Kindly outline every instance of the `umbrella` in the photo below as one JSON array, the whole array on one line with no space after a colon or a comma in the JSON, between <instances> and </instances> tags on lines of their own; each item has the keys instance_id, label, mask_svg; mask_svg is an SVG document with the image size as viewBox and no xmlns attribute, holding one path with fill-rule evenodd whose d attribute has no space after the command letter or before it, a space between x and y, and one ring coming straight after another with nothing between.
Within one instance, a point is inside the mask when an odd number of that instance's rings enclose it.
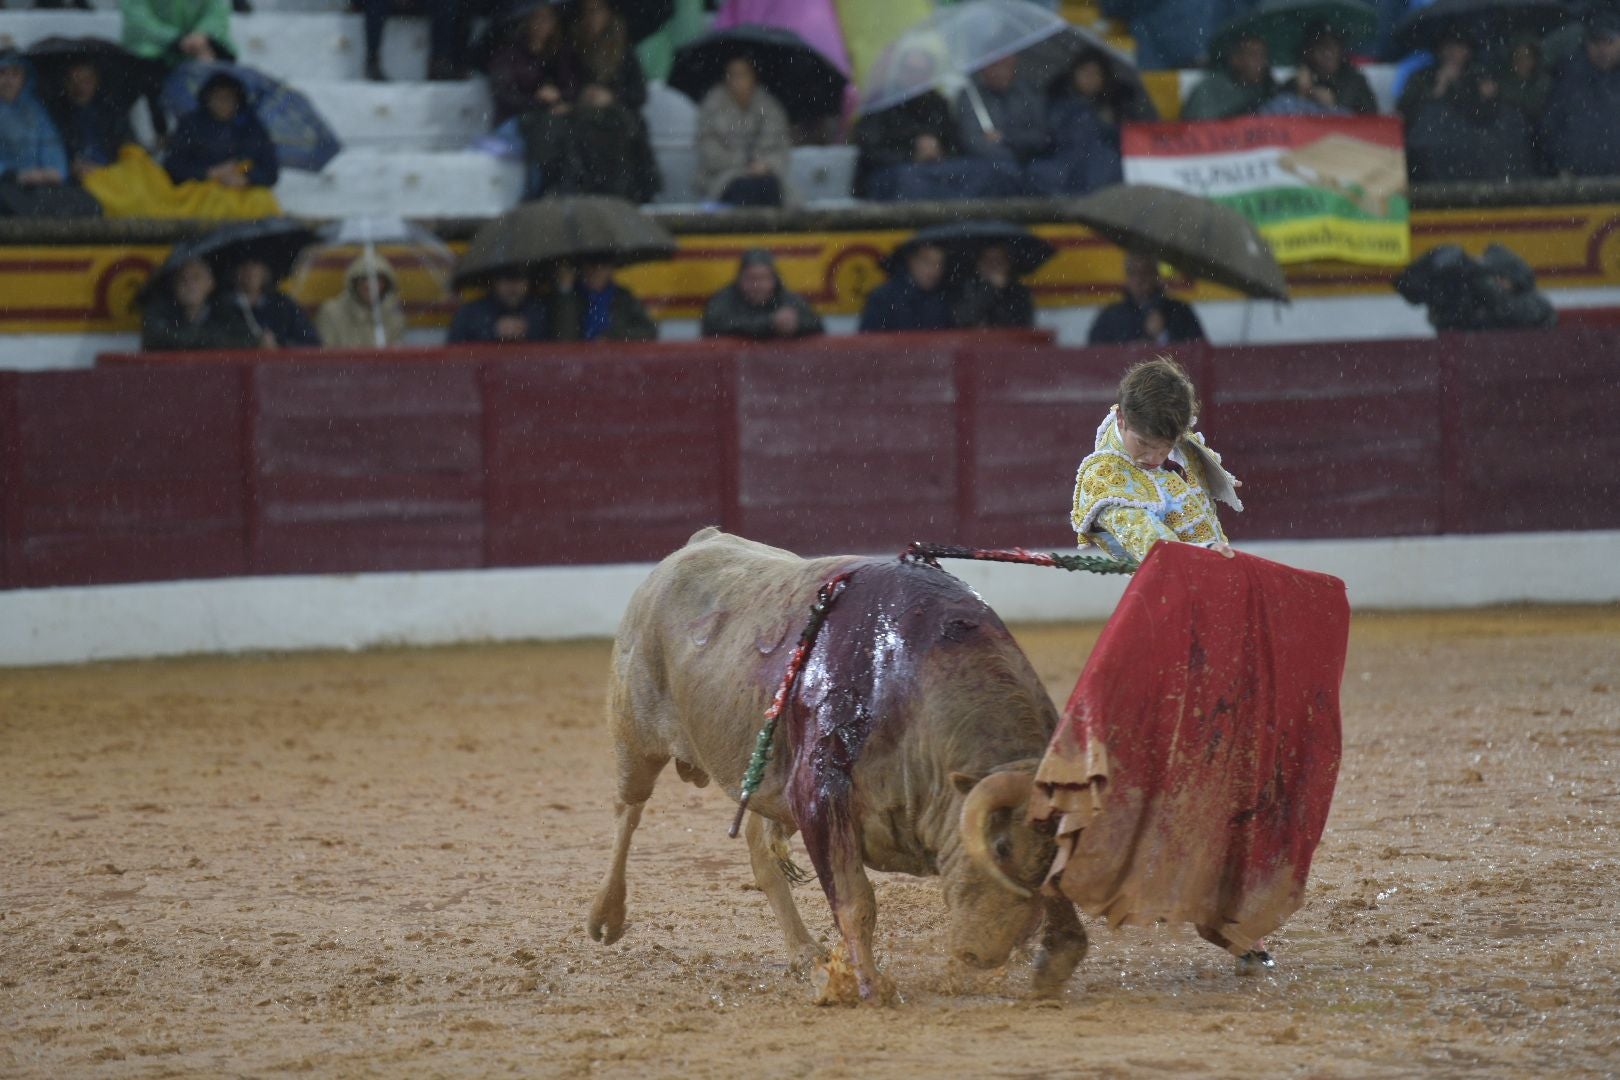
<instances>
[{"instance_id":1,"label":"umbrella","mask_svg":"<svg viewBox=\"0 0 1620 1080\"><path fill-rule=\"evenodd\" d=\"M501 273L514 271L528 273L542 266L564 260L575 261L609 260L620 264L667 259L675 253L675 241L666 229L625 200L603 196L573 196L541 199L524 204L481 227L473 237L455 273L454 284L458 287L480 284Z\"/></svg>"},{"instance_id":2,"label":"umbrella","mask_svg":"<svg viewBox=\"0 0 1620 1080\"><path fill-rule=\"evenodd\" d=\"M329 222L318 234L319 242L305 249L296 264L287 292L306 307L313 307L342 291L348 266L362 257L374 275L379 255L394 268L399 285L400 299L407 309L439 309L452 301L450 283L455 264L455 256L434 232L396 217L362 215ZM380 311L381 294L374 281L372 312L375 345L387 344Z\"/></svg>"},{"instance_id":3,"label":"umbrella","mask_svg":"<svg viewBox=\"0 0 1620 1080\"><path fill-rule=\"evenodd\" d=\"M1504 45L1520 34L1543 36L1570 20L1572 15L1568 7L1557 0L1437 0L1426 7L1410 11L1396 25L1393 31L1393 41L1400 52L1436 49L1440 42L1450 37L1458 37L1485 46Z\"/></svg>"},{"instance_id":4,"label":"umbrella","mask_svg":"<svg viewBox=\"0 0 1620 1080\"><path fill-rule=\"evenodd\" d=\"M1376 31L1377 11L1363 0L1261 0L1253 8L1223 25L1214 36L1211 52L1218 62L1238 39L1252 36L1262 38L1273 63L1293 63L1299 60L1307 31L1324 26L1343 42L1347 51L1356 51L1365 47Z\"/></svg>"},{"instance_id":5,"label":"umbrella","mask_svg":"<svg viewBox=\"0 0 1620 1080\"><path fill-rule=\"evenodd\" d=\"M252 259L267 263L273 281L279 281L289 276L300 253L317 240L317 233L300 222L287 218L270 218L225 225L176 244L164 262L152 275L137 300L144 302L156 288L182 265L197 258L207 262L217 278L223 278L240 263Z\"/></svg>"},{"instance_id":6,"label":"umbrella","mask_svg":"<svg viewBox=\"0 0 1620 1080\"><path fill-rule=\"evenodd\" d=\"M307 97L301 93L252 68L232 64L191 62L178 66L163 85L162 98L165 108L178 115L198 108L198 94L205 83L216 74L224 74L235 79L243 86L247 100L277 148L279 162L283 167L318 172L339 153L342 147L335 134Z\"/></svg>"},{"instance_id":7,"label":"umbrella","mask_svg":"<svg viewBox=\"0 0 1620 1080\"><path fill-rule=\"evenodd\" d=\"M667 84L700 103L711 88L723 80L726 66L732 60L741 56L753 62L762 84L779 100L791 119L797 122L839 113L848 79L836 65L793 32L782 28L745 24L703 35L677 50Z\"/></svg>"},{"instance_id":8,"label":"umbrella","mask_svg":"<svg viewBox=\"0 0 1620 1080\"><path fill-rule=\"evenodd\" d=\"M1018 54L1020 74L1036 85L1044 86L1070 68L1082 53L1092 51L1102 55L1118 80L1140 88L1140 79L1133 64L1100 36L1070 23L1051 11L1024 0L971 0L938 10L906 31L887 47L862 78L862 112L878 112L939 87L951 93L957 85L966 89L981 124L988 130L992 127L969 77L974 72L1007 56Z\"/></svg>"},{"instance_id":9,"label":"umbrella","mask_svg":"<svg viewBox=\"0 0 1620 1080\"><path fill-rule=\"evenodd\" d=\"M936 245L947 251L953 275L972 267L982 249L994 245L1003 245L1009 253L1013 274L1020 277L1031 273L1056 254L1051 244L1020 226L998 221L970 221L930 226L919 231L882 260L883 269L892 275L916 247L926 244Z\"/></svg>"},{"instance_id":10,"label":"umbrella","mask_svg":"<svg viewBox=\"0 0 1620 1080\"><path fill-rule=\"evenodd\" d=\"M97 38L49 37L29 47L25 55L35 69L42 98L60 94L68 69L82 63L91 63L98 69L103 94L116 109L127 110L141 96L160 82L165 69L161 63L139 57L113 42Z\"/></svg>"},{"instance_id":11,"label":"umbrella","mask_svg":"<svg viewBox=\"0 0 1620 1080\"><path fill-rule=\"evenodd\" d=\"M1288 300L1285 277L1270 248L1248 220L1234 210L1212 200L1153 185L1119 184L1095 192L1072 205L1071 216L1122 247L1138 250L1170 264L1193 277L1204 278L1255 297Z\"/></svg>"}]
</instances>

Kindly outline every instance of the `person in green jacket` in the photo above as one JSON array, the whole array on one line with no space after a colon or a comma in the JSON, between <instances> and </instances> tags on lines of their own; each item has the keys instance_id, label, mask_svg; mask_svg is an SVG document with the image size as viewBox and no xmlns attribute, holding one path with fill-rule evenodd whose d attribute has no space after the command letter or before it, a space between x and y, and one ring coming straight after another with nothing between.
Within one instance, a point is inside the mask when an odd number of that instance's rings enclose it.
<instances>
[{"instance_id":1,"label":"person in green jacket","mask_svg":"<svg viewBox=\"0 0 1620 1080\"><path fill-rule=\"evenodd\" d=\"M554 338L559 341L582 340L655 340L658 335L657 326L637 298L613 280L614 263L605 261L588 261L576 271L570 264L561 264L556 272L551 312L551 322Z\"/></svg>"},{"instance_id":2,"label":"person in green jacket","mask_svg":"<svg viewBox=\"0 0 1620 1080\"><path fill-rule=\"evenodd\" d=\"M122 45L138 56L175 65L188 60L208 62L233 59L236 51L230 36L230 7L226 0L119 0L123 18Z\"/></svg>"},{"instance_id":3,"label":"person in green jacket","mask_svg":"<svg viewBox=\"0 0 1620 1080\"><path fill-rule=\"evenodd\" d=\"M1246 35L1232 41L1225 49L1221 58L1222 67L1213 71L1193 88L1181 110L1181 120L1224 119L1255 113L1279 91L1271 72L1267 47L1263 39L1254 35Z\"/></svg>"}]
</instances>

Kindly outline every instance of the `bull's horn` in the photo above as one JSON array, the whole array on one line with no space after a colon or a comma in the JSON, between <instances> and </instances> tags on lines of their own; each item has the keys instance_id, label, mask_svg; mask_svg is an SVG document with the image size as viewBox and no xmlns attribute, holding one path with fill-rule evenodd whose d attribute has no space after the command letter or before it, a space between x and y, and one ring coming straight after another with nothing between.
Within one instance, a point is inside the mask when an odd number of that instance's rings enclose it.
<instances>
[{"instance_id":1,"label":"bull's horn","mask_svg":"<svg viewBox=\"0 0 1620 1080\"><path fill-rule=\"evenodd\" d=\"M962 842L967 856L988 875L1021 899L1030 899L1033 894L1030 889L1012 880L1000 866L989 846L988 832L991 816L999 809L1013 809L1026 802L1033 788L1033 775L1025 772L1010 771L990 774L976 784L967 795L962 808L960 825Z\"/></svg>"}]
</instances>

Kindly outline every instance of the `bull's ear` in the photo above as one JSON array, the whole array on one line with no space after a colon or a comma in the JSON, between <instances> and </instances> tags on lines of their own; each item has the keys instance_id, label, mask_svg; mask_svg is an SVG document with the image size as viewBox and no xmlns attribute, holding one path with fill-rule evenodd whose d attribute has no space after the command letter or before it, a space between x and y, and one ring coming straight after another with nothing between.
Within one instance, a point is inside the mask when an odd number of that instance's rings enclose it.
<instances>
[{"instance_id":1,"label":"bull's ear","mask_svg":"<svg viewBox=\"0 0 1620 1080\"><path fill-rule=\"evenodd\" d=\"M950 778L954 786L959 793L966 794L984 777L976 776L960 772L951 772Z\"/></svg>"}]
</instances>

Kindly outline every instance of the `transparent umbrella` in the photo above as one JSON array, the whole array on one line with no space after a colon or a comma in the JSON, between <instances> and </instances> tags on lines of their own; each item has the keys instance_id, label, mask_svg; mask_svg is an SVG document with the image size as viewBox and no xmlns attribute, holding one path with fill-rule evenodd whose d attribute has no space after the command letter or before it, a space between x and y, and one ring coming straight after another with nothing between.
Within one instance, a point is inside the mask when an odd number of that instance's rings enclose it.
<instances>
[{"instance_id":1,"label":"transparent umbrella","mask_svg":"<svg viewBox=\"0 0 1620 1080\"><path fill-rule=\"evenodd\" d=\"M1020 74L1038 87L1046 85L1085 51L1096 51L1106 59L1118 79L1135 85L1140 79L1132 63L1099 36L1070 23L1052 11L1025 0L972 0L941 8L900 35L883 52L860 80L862 113L877 112L938 88L949 97L962 88L986 132L994 128L970 74L1005 57L1018 54Z\"/></svg>"},{"instance_id":2,"label":"transparent umbrella","mask_svg":"<svg viewBox=\"0 0 1620 1080\"><path fill-rule=\"evenodd\" d=\"M305 307L315 306L343 292L349 268L358 261L369 276L374 344L380 348L387 344L380 304L382 293L378 286L378 269L384 260L393 268L400 290L400 299L407 312L445 310L454 301L451 283L456 263L455 254L430 230L397 217L359 216L336 220L319 230L319 242L304 251L293 270L287 291Z\"/></svg>"}]
</instances>

